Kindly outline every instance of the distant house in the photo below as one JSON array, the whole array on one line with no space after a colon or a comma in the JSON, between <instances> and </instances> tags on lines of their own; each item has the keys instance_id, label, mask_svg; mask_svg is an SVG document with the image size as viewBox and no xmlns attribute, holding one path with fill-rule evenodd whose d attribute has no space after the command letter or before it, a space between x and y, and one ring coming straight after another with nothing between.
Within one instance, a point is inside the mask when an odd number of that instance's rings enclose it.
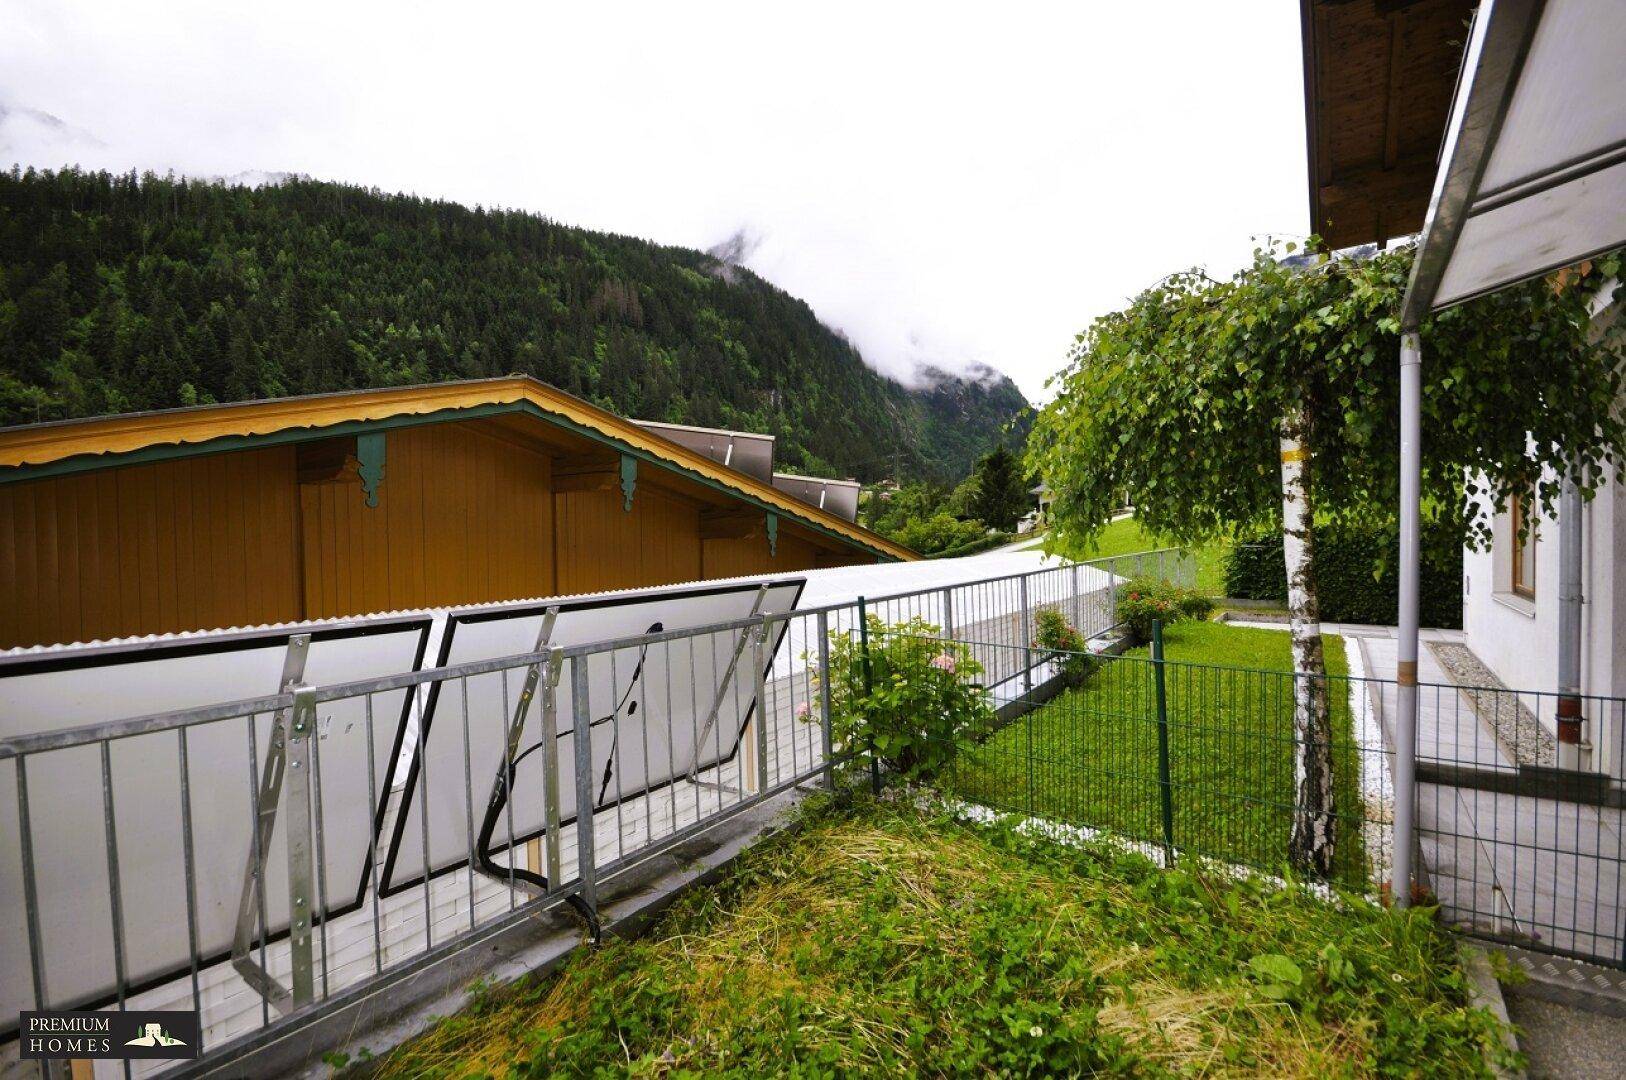
<instances>
[{"instance_id":1,"label":"distant house","mask_svg":"<svg viewBox=\"0 0 1626 1080\"><path fill-rule=\"evenodd\" d=\"M854 524L845 483L775 477L769 436L636 424L525 376L322 395L23 426L0 430L0 619L0 649L571 594L915 558L914 552Z\"/></svg>"},{"instance_id":2,"label":"distant house","mask_svg":"<svg viewBox=\"0 0 1626 1080\"><path fill-rule=\"evenodd\" d=\"M1048 525L1050 517L1050 508L1052 501L1052 493L1048 484L1043 482L1029 490L1034 497L1036 504L1036 525L1041 528Z\"/></svg>"}]
</instances>

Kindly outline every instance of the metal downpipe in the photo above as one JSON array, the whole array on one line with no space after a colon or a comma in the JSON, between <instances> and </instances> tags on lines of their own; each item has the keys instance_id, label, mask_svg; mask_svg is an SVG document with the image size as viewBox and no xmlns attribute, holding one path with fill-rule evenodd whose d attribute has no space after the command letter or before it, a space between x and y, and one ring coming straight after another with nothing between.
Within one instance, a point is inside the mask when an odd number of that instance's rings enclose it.
<instances>
[{"instance_id":1,"label":"metal downpipe","mask_svg":"<svg viewBox=\"0 0 1626 1080\"><path fill-rule=\"evenodd\" d=\"M1415 785L1415 756L1418 702L1420 511L1421 461L1421 360L1419 335L1414 329L1402 332L1400 358L1400 438L1399 575L1397 662L1397 711L1394 735L1394 844L1390 890L1392 903L1397 907L1409 906L1413 876Z\"/></svg>"},{"instance_id":2,"label":"metal downpipe","mask_svg":"<svg viewBox=\"0 0 1626 1080\"><path fill-rule=\"evenodd\" d=\"M1579 770L1584 767L1584 720L1581 700L1582 574L1583 546L1583 505L1577 477L1572 473L1564 478L1559 509L1559 549L1560 553L1556 731L1557 735L1557 766L1563 769Z\"/></svg>"}]
</instances>

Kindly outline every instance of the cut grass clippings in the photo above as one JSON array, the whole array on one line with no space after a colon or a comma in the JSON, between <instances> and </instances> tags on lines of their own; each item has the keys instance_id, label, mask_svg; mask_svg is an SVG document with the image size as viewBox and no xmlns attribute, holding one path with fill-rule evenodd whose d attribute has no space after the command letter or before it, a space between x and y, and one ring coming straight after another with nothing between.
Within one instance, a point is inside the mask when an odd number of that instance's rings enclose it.
<instances>
[{"instance_id":1,"label":"cut grass clippings","mask_svg":"<svg viewBox=\"0 0 1626 1080\"><path fill-rule=\"evenodd\" d=\"M1498 1029L1488 1013L1471 1009L1452 943L1426 910L1388 912L1360 901L1329 904L1300 889L1157 869L1145 859L1102 845L1066 846L1003 826L970 826L907 804L862 800L849 808L818 797L796 830L772 836L745 854L722 884L684 895L649 936L578 953L558 974L495 992L370 1067L379 1077L542 1076L781 1076L1268 1075L1273 1076L1482 1075Z\"/></svg>"},{"instance_id":2,"label":"cut grass clippings","mask_svg":"<svg viewBox=\"0 0 1626 1080\"><path fill-rule=\"evenodd\" d=\"M1285 863L1292 824L1294 743L1292 662L1288 632L1190 621L1170 626L1165 635L1169 766L1175 847L1228 861L1276 870ZM982 805L1113 831L1137 840L1163 843L1163 829L1154 669L1144 647L1107 661L1085 683L996 731L980 743L964 747L941 778L944 787ZM1324 639L1333 732L1334 797L1337 809L1336 878L1348 887L1362 888L1367 878L1361 829L1360 762L1352 730L1343 639L1328 634Z\"/></svg>"}]
</instances>

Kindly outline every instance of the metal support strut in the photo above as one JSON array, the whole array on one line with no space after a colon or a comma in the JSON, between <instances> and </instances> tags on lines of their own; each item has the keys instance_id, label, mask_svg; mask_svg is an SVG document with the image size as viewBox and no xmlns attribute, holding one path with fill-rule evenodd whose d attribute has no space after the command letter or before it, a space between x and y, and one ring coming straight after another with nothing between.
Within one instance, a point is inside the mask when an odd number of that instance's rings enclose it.
<instances>
[{"instance_id":1,"label":"metal support strut","mask_svg":"<svg viewBox=\"0 0 1626 1080\"><path fill-rule=\"evenodd\" d=\"M310 738L315 726L314 689L302 684L311 635L300 634L289 637L279 691L294 694L292 717L286 709L274 713L255 803L255 831L247 858L232 951L233 968L268 1004L285 1014L315 1001L311 941L311 895L314 876L310 797ZM289 790L288 837L287 845L292 988L284 988L253 955L257 916L269 923L269 914L263 911L265 862L274 831L285 778Z\"/></svg>"}]
</instances>

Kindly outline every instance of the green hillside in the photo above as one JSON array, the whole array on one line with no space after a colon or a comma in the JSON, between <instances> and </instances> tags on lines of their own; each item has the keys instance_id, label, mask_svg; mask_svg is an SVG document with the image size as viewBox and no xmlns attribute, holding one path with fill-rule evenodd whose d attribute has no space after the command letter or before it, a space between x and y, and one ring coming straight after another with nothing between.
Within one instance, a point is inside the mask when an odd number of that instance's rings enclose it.
<instances>
[{"instance_id":1,"label":"green hillside","mask_svg":"<svg viewBox=\"0 0 1626 1080\"><path fill-rule=\"evenodd\" d=\"M300 178L260 188L76 171L22 172L0 173L0 424L347 389L526 373L632 417L775 433L781 468L873 479L899 466L904 476L958 479L1014 420L1016 440L1026 433L1026 403L1012 382L993 373L972 381L941 377L914 391L874 372L843 337L819 322L807 304L752 274L697 251L561 225L531 213L490 210Z\"/></svg>"}]
</instances>

